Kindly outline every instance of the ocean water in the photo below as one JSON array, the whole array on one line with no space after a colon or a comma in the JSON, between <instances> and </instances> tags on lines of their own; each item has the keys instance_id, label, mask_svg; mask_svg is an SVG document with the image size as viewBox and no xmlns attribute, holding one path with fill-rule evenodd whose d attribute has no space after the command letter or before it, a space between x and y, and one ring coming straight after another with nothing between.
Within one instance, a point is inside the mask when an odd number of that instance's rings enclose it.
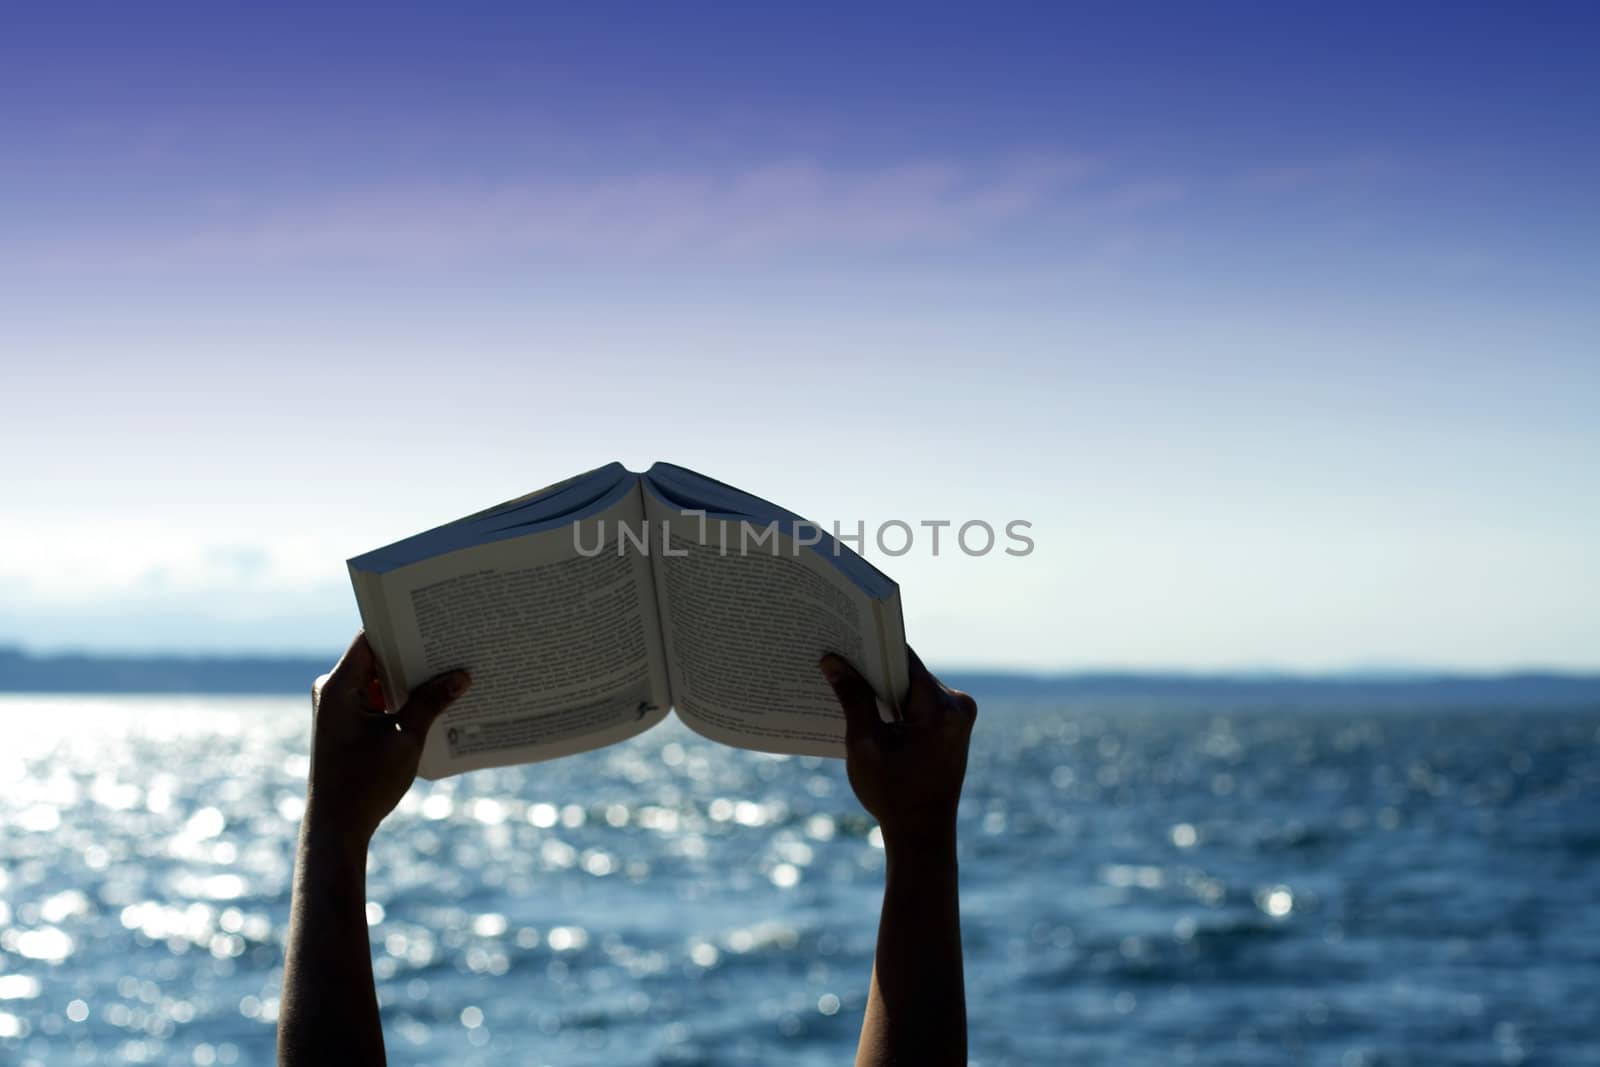
<instances>
[{"instance_id":1,"label":"ocean water","mask_svg":"<svg viewBox=\"0 0 1600 1067\"><path fill-rule=\"evenodd\" d=\"M984 703L961 816L964 931L973 1062L981 1064L1600 1064L1600 712L1378 713L1368 709L1238 711L1178 703L1163 707ZM716 747L671 723L629 744L554 763L419 784L380 833L371 857L368 918L392 1064L837 1064L849 1062L865 997L884 858L835 761L773 758ZM300 699L2 697L0 710L0 1063L270 1064L294 844L307 760L308 707Z\"/></svg>"}]
</instances>

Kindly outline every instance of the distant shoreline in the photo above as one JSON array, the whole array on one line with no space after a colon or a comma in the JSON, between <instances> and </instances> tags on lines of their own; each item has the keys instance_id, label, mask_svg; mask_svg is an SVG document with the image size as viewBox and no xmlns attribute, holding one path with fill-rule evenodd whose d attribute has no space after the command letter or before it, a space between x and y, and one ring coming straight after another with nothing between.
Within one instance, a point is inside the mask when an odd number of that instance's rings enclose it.
<instances>
[{"instance_id":1,"label":"distant shoreline","mask_svg":"<svg viewBox=\"0 0 1600 1067\"><path fill-rule=\"evenodd\" d=\"M984 698L1029 702L1066 699L1150 703L1210 701L1235 706L1324 706L1336 704L1422 708L1488 707L1600 709L1600 674L1537 672L1478 675L1421 671L1397 673L1352 672L1323 674L1088 671L1053 674L968 670L947 672L946 681ZM330 668L332 657L231 655L111 655L80 653L38 654L0 647L0 693L292 695L308 693L313 679Z\"/></svg>"}]
</instances>

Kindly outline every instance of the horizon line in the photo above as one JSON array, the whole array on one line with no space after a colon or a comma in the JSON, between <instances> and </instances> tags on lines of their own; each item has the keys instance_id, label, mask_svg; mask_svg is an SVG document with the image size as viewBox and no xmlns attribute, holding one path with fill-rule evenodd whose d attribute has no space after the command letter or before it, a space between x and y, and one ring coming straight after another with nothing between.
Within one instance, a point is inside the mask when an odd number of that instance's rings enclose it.
<instances>
[{"instance_id":1,"label":"horizon line","mask_svg":"<svg viewBox=\"0 0 1600 1067\"><path fill-rule=\"evenodd\" d=\"M950 675L991 676L1045 682L1095 678L1154 678L1199 681L1314 682L1318 681L1399 683L1454 680L1465 681L1490 681L1520 678L1555 678L1600 682L1600 664L1576 667L1529 663L1489 667L1467 667L1426 664L1353 664L1339 667L1299 668L1267 664L1201 667L1148 664L1105 664L1047 667L945 662L939 668ZM16 658L37 663L65 660L112 662L248 663L285 665L289 663L325 663L330 670L342 651L274 650L95 649L89 648L32 649L18 643L0 642L0 659Z\"/></svg>"}]
</instances>

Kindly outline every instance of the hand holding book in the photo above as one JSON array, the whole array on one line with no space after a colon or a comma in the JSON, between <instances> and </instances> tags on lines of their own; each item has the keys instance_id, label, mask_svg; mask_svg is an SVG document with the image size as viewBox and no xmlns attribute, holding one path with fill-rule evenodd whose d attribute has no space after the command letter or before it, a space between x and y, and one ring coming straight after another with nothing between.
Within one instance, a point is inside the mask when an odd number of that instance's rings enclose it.
<instances>
[{"instance_id":1,"label":"hand holding book","mask_svg":"<svg viewBox=\"0 0 1600 1067\"><path fill-rule=\"evenodd\" d=\"M820 666L847 717L847 774L853 790L865 809L878 820L885 842L902 839L911 843L952 833L966 765L969 739L978 708L970 695L949 689L935 678L911 649L907 649L911 683L902 719L893 723L881 720L872 688L848 662L835 655L824 656Z\"/></svg>"},{"instance_id":2,"label":"hand holding book","mask_svg":"<svg viewBox=\"0 0 1600 1067\"><path fill-rule=\"evenodd\" d=\"M364 850L380 822L392 811L415 778L424 740L434 720L470 687L470 679L464 671L450 671L413 690L403 707L387 710L378 682L382 671L364 632L358 634L333 670L312 684L313 738L303 833L324 835L328 841Z\"/></svg>"}]
</instances>

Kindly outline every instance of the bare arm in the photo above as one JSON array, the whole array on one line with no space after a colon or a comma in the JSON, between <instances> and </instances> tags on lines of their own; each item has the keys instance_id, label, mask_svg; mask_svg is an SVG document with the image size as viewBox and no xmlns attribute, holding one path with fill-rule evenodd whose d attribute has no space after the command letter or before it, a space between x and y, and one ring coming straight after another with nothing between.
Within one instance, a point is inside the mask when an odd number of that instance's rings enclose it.
<instances>
[{"instance_id":1,"label":"bare arm","mask_svg":"<svg viewBox=\"0 0 1600 1067\"><path fill-rule=\"evenodd\" d=\"M382 1031L372 971L365 910L365 872L368 843L380 822L393 809L413 781L429 724L467 687L466 674L456 671L423 684L397 714L374 710L368 696L376 688L377 664L364 634L358 636L332 673L317 681L313 691L314 725L306 810L299 838L278 1032L278 1062L286 1067L334 1064L343 1067L360 1067L385 1063Z\"/></svg>"},{"instance_id":2,"label":"bare arm","mask_svg":"<svg viewBox=\"0 0 1600 1067\"><path fill-rule=\"evenodd\" d=\"M349 1064L383 1064L384 1046L372 972L365 908L365 847L320 837L310 827L309 815L302 829L296 863L278 1037L280 1065Z\"/></svg>"},{"instance_id":3,"label":"bare arm","mask_svg":"<svg viewBox=\"0 0 1600 1067\"><path fill-rule=\"evenodd\" d=\"M821 664L847 715L847 767L851 785L864 807L879 820L886 852L886 883L871 984L857 1055L856 1066L965 1064L967 1043L956 851L956 813L977 706L970 696L947 689L927 671L913 651L905 721L889 725L880 721L872 689L845 661L830 655Z\"/></svg>"}]
</instances>

